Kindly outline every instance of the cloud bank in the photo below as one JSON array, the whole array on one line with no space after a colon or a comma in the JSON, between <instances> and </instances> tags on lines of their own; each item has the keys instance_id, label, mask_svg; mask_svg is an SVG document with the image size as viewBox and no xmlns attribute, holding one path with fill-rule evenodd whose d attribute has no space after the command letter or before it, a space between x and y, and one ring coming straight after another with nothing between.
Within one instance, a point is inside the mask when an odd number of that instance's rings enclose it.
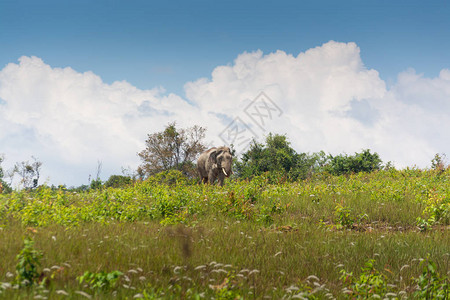
<instances>
[{"instance_id":1,"label":"cloud bank","mask_svg":"<svg viewBox=\"0 0 450 300\"><path fill-rule=\"evenodd\" d=\"M208 128L207 140L214 144L223 144L227 126L235 120L242 122L251 134L261 138L268 133L286 133L295 149L300 152L324 151L334 153L353 153L367 147L379 153L384 161L393 161L397 167L414 166L427 167L435 153L450 152L450 117L450 70L444 68L436 78L427 78L411 69L399 74L397 82L388 88L376 70L367 69L360 57L360 50L355 43L340 43L332 41L296 56L280 51L264 55L261 51L241 53L231 65L215 67L210 78L202 78L185 84L186 97L167 93L161 88L141 90L124 81L107 84L98 76L91 72L80 73L70 68L53 68L37 57L21 57L18 63L10 63L0 71L0 152L7 156L3 167L28 159L33 155L43 162L43 176L52 183L74 185L87 183L88 174L94 174L98 160L103 162L103 180L112 174L119 174L122 167L135 167L140 163L136 153L143 149L147 134L163 129L166 124L176 120L181 127L197 124ZM282 113L265 118L263 126L257 124L248 112L255 104L254 100L262 91Z\"/></svg>"}]
</instances>

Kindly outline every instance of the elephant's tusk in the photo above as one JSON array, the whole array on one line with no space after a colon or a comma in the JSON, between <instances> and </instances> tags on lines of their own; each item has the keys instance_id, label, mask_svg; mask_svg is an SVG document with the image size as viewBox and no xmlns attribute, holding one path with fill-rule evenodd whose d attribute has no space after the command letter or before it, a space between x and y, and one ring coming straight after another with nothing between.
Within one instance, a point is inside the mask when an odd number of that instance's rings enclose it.
<instances>
[{"instance_id":1,"label":"elephant's tusk","mask_svg":"<svg viewBox=\"0 0 450 300\"><path fill-rule=\"evenodd\" d=\"M228 178L228 174L226 173L224 168L222 168L222 170L226 177L227 176Z\"/></svg>"}]
</instances>

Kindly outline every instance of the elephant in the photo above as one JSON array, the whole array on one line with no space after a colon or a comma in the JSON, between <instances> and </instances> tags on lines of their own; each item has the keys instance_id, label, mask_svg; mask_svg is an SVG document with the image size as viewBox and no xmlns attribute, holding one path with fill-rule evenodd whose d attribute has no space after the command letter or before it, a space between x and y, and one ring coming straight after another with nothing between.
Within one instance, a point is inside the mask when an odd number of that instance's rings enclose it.
<instances>
[{"instance_id":1,"label":"elephant","mask_svg":"<svg viewBox=\"0 0 450 300\"><path fill-rule=\"evenodd\" d=\"M197 161L197 167L201 181L206 184L207 183L214 184L215 180L218 179L218 183L223 186L225 177L229 177L232 173L232 155L229 147L222 146L220 147L214 147L202 153L199 157Z\"/></svg>"}]
</instances>

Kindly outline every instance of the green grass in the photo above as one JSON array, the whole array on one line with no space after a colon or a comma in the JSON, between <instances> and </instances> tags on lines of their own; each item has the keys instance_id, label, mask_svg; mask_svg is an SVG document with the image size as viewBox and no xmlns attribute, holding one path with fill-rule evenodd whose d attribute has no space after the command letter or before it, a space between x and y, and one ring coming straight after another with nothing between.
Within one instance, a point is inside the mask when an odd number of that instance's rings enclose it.
<instances>
[{"instance_id":1,"label":"green grass","mask_svg":"<svg viewBox=\"0 0 450 300\"><path fill-rule=\"evenodd\" d=\"M435 262L437 274L448 284L450 265L450 184L450 174L411 169L402 171L394 170L337 177L321 175L306 181L269 185L265 177L259 177L250 182L232 181L223 187L180 184L176 186L157 184L151 180L122 189L108 189L77 194L61 190L54 191L44 187L32 192L17 192L0 196L0 299L32 299L36 296L52 299L86 299L85 293L97 299L132 299L136 295L147 299L170 298L244 299L289 298L298 295L311 299L332 297L340 299L357 298L348 290L357 291L364 271L382 281L384 297L413 298L417 291L418 279L423 273L424 260ZM31 287L15 289L16 257L23 247L24 237L34 238L34 248L43 254L39 269L45 282ZM105 284L100 288L77 279L85 273L104 282L108 274L117 271L123 273L115 284ZM343 271L353 275L352 285L342 279ZM372 271L361 270L371 259L375 260ZM426 220L427 226L417 227ZM368 291L375 291L374 286L369 286Z\"/></svg>"}]
</instances>

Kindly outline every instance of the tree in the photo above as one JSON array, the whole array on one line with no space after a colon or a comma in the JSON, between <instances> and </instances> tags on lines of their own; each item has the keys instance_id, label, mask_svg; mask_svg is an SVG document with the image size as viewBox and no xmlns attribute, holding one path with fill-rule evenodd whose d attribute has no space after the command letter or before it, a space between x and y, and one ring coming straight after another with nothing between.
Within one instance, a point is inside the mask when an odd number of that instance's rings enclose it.
<instances>
[{"instance_id":1,"label":"tree","mask_svg":"<svg viewBox=\"0 0 450 300\"><path fill-rule=\"evenodd\" d=\"M380 170L382 166L382 161L377 153L370 153L370 149L366 149L359 153L355 153L355 155L350 156L346 154L342 154L335 156L329 155L328 160L327 171L335 175L339 175L352 173L365 172L371 172L376 170Z\"/></svg>"},{"instance_id":2,"label":"tree","mask_svg":"<svg viewBox=\"0 0 450 300\"><path fill-rule=\"evenodd\" d=\"M100 176L102 168L102 162L98 160L97 163L97 173L95 179L91 180L91 175L89 175L90 187L90 189L101 189L103 184L101 178L100 180Z\"/></svg>"},{"instance_id":3,"label":"tree","mask_svg":"<svg viewBox=\"0 0 450 300\"><path fill-rule=\"evenodd\" d=\"M3 181L4 173L3 169L1 165L4 159L4 156L2 155L0 155L0 194L9 189L9 186Z\"/></svg>"},{"instance_id":4,"label":"tree","mask_svg":"<svg viewBox=\"0 0 450 300\"><path fill-rule=\"evenodd\" d=\"M40 170L42 166L42 162L38 161L35 157L32 156L33 162L25 161L18 163L16 163L12 171L12 175L17 174L19 175L21 179L20 182L25 189L29 189L36 188L38 185L40 177Z\"/></svg>"},{"instance_id":5,"label":"tree","mask_svg":"<svg viewBox=\"0 0 450 300\"><path fill-rule=\"evenodd\" d=\"M285 177L292 180L303 179L307 177L318 160L317 156L304 153L298 154L290 145L290 143L285 135L282 135L269 133L264 144L258 143L255 141L251 144L250 149L242 155L242 160L235 163L236 172L239 177L248 178L267 172L271 173L275 177Z\"/></svg>"},{"instance_id":6,"label":"tree","mask_svg":"<svg viewBox=\"0 0 450 300\"><path fill-rule=\"evenodd\" d=\"M446 166L446 156L443 152L442 154L437 153L434 157L431 162L432 163L431 166L432 169L437 170L442 172L445 170Z\"/></svg>"},{"instance_id":7,"label":"tree","mask_svg":"<svg viewBox=\"0 0 450 300\"><path fill-rule=\"evenodd\" d=\"M285 179L294 180L307 178L313 174L325 171L335 175L363 172L369 172L381 169L382 162L377 153L371 153L369 149L365 150L361 153L356 153L352 156L342 154L335 156L327 155L322 151L313 154L303 153L297 153L291 146L285 135L273 134L270 133L266 138L265 144L258 143L254 141L251 145L249 150L243 154L241 160L235 163L235 172L239 177L248 178L267 172L271 175L270 180L277 181Z\"/></svg>"},{"instance_id":8,"label":"tree","mask_svg":"<svg viewBox=\"0 0 450 300\"><path fill-rule=\"evenodd\" d=\"M151 134L149 134L146 143L146 148L138 154L142 162L137 171L141 178L146 178L159 172L173 169L181 171L185 175L189 177L196 177L194 159L207 148L203 143L206 129L196 125L192 127L184 129L177 128L176 123L174 122L167 125L164 131Z\"/></svg>"}]
</instances>

